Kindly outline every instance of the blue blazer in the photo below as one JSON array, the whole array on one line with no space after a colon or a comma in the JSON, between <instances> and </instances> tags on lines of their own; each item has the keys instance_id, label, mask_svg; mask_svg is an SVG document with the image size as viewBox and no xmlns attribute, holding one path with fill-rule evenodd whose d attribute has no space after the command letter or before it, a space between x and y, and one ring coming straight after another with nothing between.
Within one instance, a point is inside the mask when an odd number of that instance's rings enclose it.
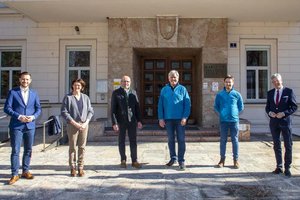
<instances>
[{"instance_id":1,"label":"blue blazer","mask_svg":"<svg viewBox=\"0 0 300 200\"><path fill-rule=\"evenodd\" d=\"M22 96L20 87L17 87L10 90L4 106L4 112L10 116L11 116L9 127L12 129L22 129L26 127L29 129L35 129L35 122L37 118L41 113L41 109L40 100L38 94L34 90L30 89L29 88L29 93L28 102L26 106L25 104ZM24 123L17 119L21 115L31 116L33 115L35 119L32 122Z\"/></svg>"},{"instance_id":2,"label":"blue blazer","mask_svg":"<svg viewBox=\"0 0 300 200\"><path fill-rule=\"evenodd\" d=\"M297 105L296 98L292 89L285 87L284 86L278 107L276 104L274 100L274 94L276 90L274 89L268 91L267 97L267 101L266 105L265 110L267 114L271 111L275 113L284 112L285 116L281 119L275 118L270 117L270 123L278 123L284 126L290 126L291 122L290 115L294 113L297 109Z\"/></svg>"}]
</instances>

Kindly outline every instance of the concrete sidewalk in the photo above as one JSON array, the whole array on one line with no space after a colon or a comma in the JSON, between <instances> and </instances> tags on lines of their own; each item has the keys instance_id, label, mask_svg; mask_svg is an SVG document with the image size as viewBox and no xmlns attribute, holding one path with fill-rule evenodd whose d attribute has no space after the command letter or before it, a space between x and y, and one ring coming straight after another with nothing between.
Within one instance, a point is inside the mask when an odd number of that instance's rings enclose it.
<instances>
[{"instance_id":1,"label":"concrete sidewalk","mask_svg":"<svg viewBox=\"0 0 300 200\"><path fill-rule=\"evenodd\" d=\"M187 170L179 171L177 166L168 168L164 165L169 159L167 143L138 143L138 150L139 161L145 164L141 170L133 169L129 164L126 170L119 168L119 157L117 143L88 143L86 150L86 163L85 167L86 177L70 177L68 163L68 146L60 146L42 153L42 144L37 144L34 148L31 166L31 171L35 176L34 180L21 179L13 185L7 185L10 175L10 150L9 143L0 144L0 199L70 199L74 200L97 199L121 200L147 199L151 200L162 199L172 200L217 199L300 199L300 143L299 138L295 137L293 152L293 165L291 169L293 177L288 178L283 175L274 175L270 173L275 167L275 160L270 136L266 134L252 135L252 142L240 142L240 169L233 169L231 155L231 142L227 146L227 153L226 168L214 168L219 160L219 142L193 143L187 143L186 158ZM128 145L126 150L129 158L129 150Z\"/></svg>"}]
</instances>

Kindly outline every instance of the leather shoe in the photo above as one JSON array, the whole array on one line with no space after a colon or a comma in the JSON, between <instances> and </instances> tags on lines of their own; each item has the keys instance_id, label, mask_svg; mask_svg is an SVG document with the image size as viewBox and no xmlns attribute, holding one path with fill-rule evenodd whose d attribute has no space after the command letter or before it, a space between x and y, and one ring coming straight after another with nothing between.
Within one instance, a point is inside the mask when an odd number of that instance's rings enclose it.
<instances>
[{"instance_id":1,"label":"leather shoe","mask_svg":"<svg viewBox=\"0 0 300 200\"><path fill-rule=\"evenodd\" d=\"M76 170L75 169L71 169L71 174L70 172L71 177L75 177L76 175Z\"/></svg>"},{"instance_id":2,"label":"leather shoe","mask_svg":"<svg viewBox=\"0 0 300 200\"><path fill-rule=\"evenodd\" d=\"M238 161L236 160L234 160L234 166L232 166L236 169L239 169L240 166Z\"/></svg>"},{"instance_id":3,"label":"leather shoe","mask_svg":"<svg viewBox=\"0 0 300 200\"><path fill-rule=\"evenodd\" d=\"M126 161L124 160L122 160L120 166L122 168L127 168Z\"/></svg>"},{"instance_id":4,"label":"leather shoe","mask_svg":"<svg viewBox=\"0 0 300 200\"><path fill-rule=\"evenodd\" d=\"M18 181L20 177L18 176L12 176L10 180L8 182L9 185L11 185Z\"/></svg>"},{"instance_id":5,"label":"leather shoe","mask_svg":"<svg viewBox=\"0 0 300 200\"><path fill-rule=\"evenodd\" d=\"M282 168L277 168L271 173L275 174L279 174L283 173Z\"/></svg>"},{"instance_id":6,"label":"leather shoe","mask_svg":"<svg viewBox=\"0 0 300 200\"><path fill-rule=\"evenodd\" d=\"M180 163L179 166L179 170L180 170L184 171L186 168L185 163Z\"/></svg>"},{"instance_id":7,"label":"leather shoe","mask_svg":"<svg viewBox=\"0 0 300 200\"><path fill-rule=\"evenodd\" d=\"M286 169L284 172L285 176L289 177L293 176L292 175L289 169Z\"/></svg>"},{"instance_id":8,"label":"leather shoe","mask_svg":"<svg viewBox=\"0 0 300 200\"><path fill-rule=\"evenodd\" d=\"M29 179L34 179L34 177L29 171L27 172L23 172L21 176L22 178Z\"/></svg>"},{"instance_id":9,"label":"leather shoe","mask_svg":"<svg viewBox=\"0 0 300 200\"><path fill-rule=\"evenodd\" d=\"M79 169L78 171L78 175L79 177L83 177L85 175L85 171L84 173L83 169Z\"/></svg>"},{"instance_id":10,"label":"leather shoe","mask_svg":"<svg viewBox=\"0 0 300 200\"><path fill-rule=\"evenodd\" d=\"M221 168L225 166L225 159L221 159L217 165L218 168Z\"/></svg>"},{"instance_id":11,"label":"leather shoe","mask_svg":"<svg viewBox=\"0 0 300 200\"><path fill-rule=\"evenodd\" d=\"M142 164L141 164L136 161L137 162L133 162L132 165L132 167L137 168L135 169L139 169L142 168Z\"/></svg>"},{"instance_id":12,"label":"leather shoe","mask_svg":"<svg viewBox=\"0 0 300 200\"><path fill-rule=\"evenodd\" d=\"M170 166L168 167L172 166L178 162L175 160L170 160L166 165L166 166Z\"/></svg>"}]
</instances>

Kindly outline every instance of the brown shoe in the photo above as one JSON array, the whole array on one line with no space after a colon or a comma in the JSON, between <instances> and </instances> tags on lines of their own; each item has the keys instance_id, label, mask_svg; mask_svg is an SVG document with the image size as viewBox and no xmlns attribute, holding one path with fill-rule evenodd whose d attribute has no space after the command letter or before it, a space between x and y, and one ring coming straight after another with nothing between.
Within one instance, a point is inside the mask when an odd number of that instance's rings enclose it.
<instances>
[{"instance_id":1,"label":"brown shoe","mask_svg":"<svg viewBox=\"0 0 300 200\"><path fill-rule=\"evenodd\" d=\"M85 171L84 173L83 169L79 169L78 171L78 175L79 177L83 177L85 175Z\"/></svg>"},{"instance_id":2,"label":"brown shoe","mask_svg":"<svg viewBox=\"0 0 300 200\"><path fill-rule=\"evenodd\" d=\"M120 166L122 168L127 168L126 161L124 160L122 160Z\"/></svg>"},{"instance_id":3,"label":"brown shoe","mask_svg":"<svg viewBox=\"0 0 300 200\"><path fill-rule=\"evenodd\" d=\"M9 185L11 185L18 181L20 177L18 176L12 176L10 180L8 182Z\"/></svg>"},{"instance_id":4,"label":"brown shoe","mask_svg":"<svg viewBox=\"0 0 300 200\"><path fill-rule=\"evenodd\" d=\"M132 168L133 167L137 169L138 169L142 168L142 164L141 164L137 162L133 162L132 164Z\"/></svg>"},{"instance_id":5,"label":"brown shoe","mask_svg":"<svg viewBox=\"0 0 300 200\"><path fill-rule=\"evenodd\" d=\"M240 166L237 160L234 160L234 166L232 166L236 169L239 169Z\"/></svg>"},{"instance_id":6,"label":"brown shoe","mask_svg":"<svg viewBox=\"0 0 300 200\"><path fill-rule=\"evenodd\" d=\"M76 170L75 169L71 169L71 174L70 172L71 177L75 177L76 175Z\"/></svg>"},{"instance_id":7,"label":"brown shoe","mask_svg":"<svg viewBox=\"0 0 300 200\"><path fill-rule=\"evenodd\" d=\"M221 168L225 166L225 159L221 159L217 165L218 168Z\"/></svg>"},{"instance_id":8,"label":"brown shoe","mask_svg":"<svg viewBox=\"0 0 300 200\"><path fill-rule=\"evenodd\" d=\"M23 172L21 176L22 178L29 179L34 179L34 177L29 171L27 172Z\"/></svg>"}]
</instances>

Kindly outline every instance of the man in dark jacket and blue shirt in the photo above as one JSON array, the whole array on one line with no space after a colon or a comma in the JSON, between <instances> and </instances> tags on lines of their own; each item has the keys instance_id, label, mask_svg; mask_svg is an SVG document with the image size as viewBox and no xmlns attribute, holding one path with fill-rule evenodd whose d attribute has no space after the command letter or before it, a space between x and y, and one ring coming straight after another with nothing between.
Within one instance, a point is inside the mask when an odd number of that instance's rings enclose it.
<instances>
[{"instance_id":1,"label":"man in dark jacket and blue shirt","mask_svg":"<svg viewBox=\"0 0 300 200\"><path fill-rule=\"evenodd\" d=\"M162 127L166 127L168 136L168 145L170 153L170 161L165 165L171 166L178 161L180 170L185 170L185 161L184 156L186 148L185 141L185 127L188 118L190 114L191 104L189 95L185 87L178 83L179 79L179 74L177 70L173 70L168 73L169 84L163 87L160 93L159 101L158 106L158 111L159 125ZM178 160L176 155L175 146L175 130L178 144Z\"/></svg>"},{"instance_id":2,"label":"man in dark jacket and blue shirt","mask_svg":"<svg viewBox=\"0 0 300 200\"><path fill-rule=\"evenodd\" d=\"M271 76L272 83L274 88L268 91L267 97L267 101L265 109L266 112L270 118L270 122L269 124L273 140L273 147L277 164L276 169L272 172L275 174L279 174L283 173L281 141L280 137L281 133L284 141L285 152L284 159L285 175L289 177L291 176L290 167L292 160L292 141L291 122L290 115L294 113L297 109L297 104L295 95L292 89L282 86L282 78L280 74L276 73Z\"/></svg>"},{"instance_id":3,"label":"man in dark jacket and blue shirt","mask_svg":"<svg viewBox=\"0 0 300 200\"><path fill-rule=\"evenodd\" d=\"M238 91L234 90L233 86L234 82L234 78L230 75L227 75L224 79L224 84L225 86L223 90L218 93L215 99L214 107L215 111L219 114L220 122L220 154L221 158L217 166L220 167L224 167L225 161L227 139L228 135L228 131L230 131L233 153L234 168L239 168L238 158L239 144L238 138L239 134L239 114L244 108L243 100L242 97Z\"/></svg>"},{"instance_id":4,"label":"man in dark jacket and blue shirt","mask_svg":"<svg viewBox=\"0 0 300 200\"><path fill-rule=\"evenodd\" d=\"M125 145L126 131L128 131L128 135L130 144L132 167L137 168L137 169L141 168L141 164L137 160L137 142L136 140L137 136L137 132L136 128L142 129L141 117L141 113L140 111L138 98L136 93L137 92L130 88L131 80L129 76L123 76L121 80L121 87L113 91L111 101L111 115L112 123L114 131L119 131L119 151L121 158L121 162L120 166L123 168L127 168L126 162Z\"/></svg>"}]
</instances>

